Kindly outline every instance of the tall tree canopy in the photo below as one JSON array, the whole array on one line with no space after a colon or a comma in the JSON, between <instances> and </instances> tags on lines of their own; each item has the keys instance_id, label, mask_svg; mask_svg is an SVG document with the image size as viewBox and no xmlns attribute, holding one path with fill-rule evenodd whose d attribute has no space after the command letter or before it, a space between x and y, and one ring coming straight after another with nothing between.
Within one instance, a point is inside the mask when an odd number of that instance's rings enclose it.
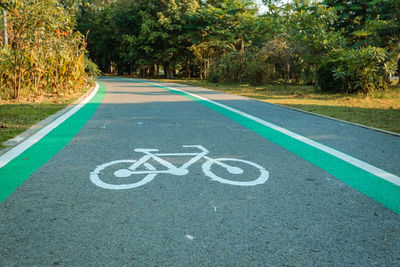
<instances>
[{"instance_id":1,"label":"tall tree canopy","mask_svg":"<svg viewBox=\"0 0 400 267\"><path fill-rule=\"evenodd\" d=\"M393 64L388 61L398 58L400 37L400 0L374 0L370 1L352 0L295 0L289 1L263 0L266 12L260 13L254 0L108 0L62 0L62 5L78 15L78 29L84 34L88 33L88 45L89 55L100 67L104 72L136 74L146 76L158 76L161 69L166 77L173 77L177 71L186 76L196 76L202 79L246 81L257 83L276 82L318 83L317 71L320 65L337 52L337 57L345 57L362 49L375 52L374 47L381 49L387 74L393 71ZM328 74L340 73L338 66L332 67Z\"/></svg>"}]
</instances>

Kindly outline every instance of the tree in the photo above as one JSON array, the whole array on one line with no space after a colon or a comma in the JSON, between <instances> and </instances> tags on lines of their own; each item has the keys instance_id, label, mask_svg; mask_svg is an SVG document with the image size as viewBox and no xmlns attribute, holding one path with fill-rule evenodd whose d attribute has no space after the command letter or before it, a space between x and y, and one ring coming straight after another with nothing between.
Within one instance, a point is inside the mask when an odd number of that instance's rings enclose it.
<instances>
[{"instance_id":1,"label":"tree","mask_svg":"<svg viewBox=\"0 0 400 267\"><path fill-rule=\"evenodd\" d=\"M188 33L191 44L190 50L191 50L199 65L199 79L208 79L208 76L210 67L210 63L212 59L217 57L226 51L226 43L220 37L220 33L218 29L222 23L221 19L220 10L214 6L209 4L205 4L196 12L188 17L188 23L185 27Z\"/></svg>"},{"instance_id":2,"label":"tree","mask_svg":"<svg viewBox=\"0 0 400 267\"><path fill-rule=\"evenodd\" d=\"M400 68L400 49L399 45L400 41L400 0L379 0L367 1L355 0L351 1L329 0L323 2L328 6L334 8L338 15L333 24L337 31L340 31L346 38L348 45L353 48L357 48L362 47L367 48L369 47L384 48L388 51L388 58L399 60L397 63Z\"/></svg>"},{"instance_id":3,"label":"tree","mask_svg":"<svg viewBox=\"0 0 400 267\"><path fill-rule=\"evenodd\" d=\"M255 21L256 19L257 7L253 1L243 0L228 0L221 5L223 27L222 32L228 32L227 36L233 39L234 42L238 44L241 58L240 63L238 75L238 81L241 82L243 81L244 55L246 43L251 42L252 36L256 26Z\"/></svg>"},{"instance_id":4,"label":"tree","mask_svg":"<svg viewBox=\"0 0 400 267\"><path fill-rule=\"evenodd\" d=\"M341 48L344 44L344 40L338 33L333 30L332 25L336 17L333 8L326 8L317 1L311 0L296 0L283 6L282 15L276 18L276 22L279 26L279 30L276 36L284 41L288 55L284 58L287 60L287 68L286 72L289 76L290 68L290 61L293 60L296 53L298 59L304 62L302 65L306 68L301 71L305 74L306 82L311 83L315 82L315 73L319 62L326 53L332 49Z\"/></svg>"},{"instance_id":5,"label":"tree","mask_svg":"<svg viewBox=\"0 0 400 267\"><path fill-rule=\"evenodd\" d=\"M399 23L400 15L400 0L374 0L370 1L358 0L347 1L339 0L325 0L323 4L334 9L338 15L333 24L336 30L342 33L346 38L350 46L356 47L369 45L382 47L391 46L394 42L398 42L400 37L400 27Z\"/></svg>"},{"instance_id":6,"label":"tree","mask_svg":"<svg viewBox=\"0 0 400 267\"><path fill-rule=\"evenodd\" d=\"M113 64L117 72L133 71L138 67L143 75L156 75L160 66L163 66L167 77L172 77L175 71L176 66L191 44L187 40L184 27L188 15L196 12L198 5L197 1L193 0L187 0L177 1L173 0L159 1L153 0L149 1L143 0L130 1L124 0L119 0L110 4L99 10L97 15L88 20L81 17L79 28L90 30L88 45L92 56L104 71L110 71Z\"/></svg>"}]
</instances>

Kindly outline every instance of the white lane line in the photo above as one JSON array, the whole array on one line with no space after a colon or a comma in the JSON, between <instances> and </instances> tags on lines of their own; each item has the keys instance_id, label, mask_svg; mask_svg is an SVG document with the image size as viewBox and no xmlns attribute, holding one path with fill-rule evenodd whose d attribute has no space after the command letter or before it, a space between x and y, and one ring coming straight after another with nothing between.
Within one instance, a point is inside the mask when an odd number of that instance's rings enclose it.
<instances>
[{"instance_id":1,"label":"white lane line","mask_svg":"<svg viewBox=\"0 0 400 267\"><path fill-rule=\"evenodd\" d=\"M67 119L74 114L92 99L99 89L99 85L97 83L94 89L89 96L88 96L81 102L74 107L69 111L61 116L45 127L43 128L20 144L10 150L6 153L0 157L0 169L27 149L36 143L40 140L50 132L57 127Z\"/></svg>"},{"instance_id":2,"label":"white lane line","mask_svg":"<svg viewBox=\"0 0 400 267\"><path fill-rule=\"evenodd\" d=\"M372 165L339 151L314 141L308 138L283 128L241 111L225 105L206 98L177 88L170 87L155 83L148 83L156 86L163 87L176 91L182 92L183 93L208 102L221 107L245 117L284 134L302 142L316 148L340 159L351 164L372 174L381 178L398 186L400 186L400 177L385 171Z\"/></svg>"}]
</instances>

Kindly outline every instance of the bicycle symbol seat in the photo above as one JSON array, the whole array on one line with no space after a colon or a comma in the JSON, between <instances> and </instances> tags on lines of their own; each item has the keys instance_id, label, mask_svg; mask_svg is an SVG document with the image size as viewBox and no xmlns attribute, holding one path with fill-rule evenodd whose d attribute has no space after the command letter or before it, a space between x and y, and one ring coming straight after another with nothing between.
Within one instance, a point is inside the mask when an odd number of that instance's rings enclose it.
<instances>
[{"instance_id":1,"label":"bicycle symbol seat","mask_svg":"<svg viewBox=\"0 0 400 267\"><path fill-rule=\"evenodd\" d=\"M145 153L139 160L117 160L103 164L95 168L90 174L90 180L97 186L107 189L127 189L139 187L153 180L157 174L168 174L182 176L189 173L188 167L202 159L206 160L202 165L202 172L213 180L221 183L240 186L253 186L265 183L269 177L269 172L261 166L252 162L244 160L232 158L211 158L206 155L210 152L201 145L184 145L183 148L197 148L201 152L193 153L152 153L160 151L157 149L134 149L135 152ZM214 164L223 168L232 176L239 175L244 172L242 168L230 165L235 164L248 165L255 168L259 175L256 179L250 179L250 181L234 181L234 177L226 178L220 177L210 170ZM173 157L175 156L191 156L190 160L178 167L161 157ZM126 178L134 175L145 175L142 179L136 182L129 183L109 182L110 178L116 180L116 178ZM115 165L122 165L127 167L120 168L113 172L113 177L101 178L105 169ZM167 168L164 170L158 170L147 161L152 160Z\"/></svg>"}]
</instances>

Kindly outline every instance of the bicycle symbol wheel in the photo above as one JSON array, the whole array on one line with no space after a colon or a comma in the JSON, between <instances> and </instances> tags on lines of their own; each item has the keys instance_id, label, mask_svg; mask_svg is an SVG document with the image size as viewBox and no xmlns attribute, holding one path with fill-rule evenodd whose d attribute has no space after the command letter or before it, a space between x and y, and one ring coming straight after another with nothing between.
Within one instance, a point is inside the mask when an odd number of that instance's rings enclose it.
<instances>
[{"instance_id":1,"label":"bicycle symbol wheel","mask_svg":"<svg viewBox=\"0 0 400 267\"><path fill-rule=\"evenodd\" d=\"M229 158L217 158L212 160L206 161L202 166L203 171L205 175L209 177L213 180L215 180L221 183L240 186L252 186L262 184L268 180L269 176L269 172L259 165L255 163L248 161L239 159ZM237 162L246 164L255 167L260 173L257 179L248 181L237 181L220 177L215 174L211 170L212 165L214 164L218 165L218 162L225 162L223 161L233 162ZM241 174L241 172L234 173L227 168L228 173L232 174ZM234 170L238 169L232 166ZM231 164L228 165L231 166Z\"/></svg>"},{"instance_id":2,"label":"bicycle symbol wheel","mask_svg":"<svg viewBox=\"0 0 400 267\"><path fill-rule=\"evenodd\" d=\"M128 184L121 183L115 184L110 182L105 182L101 177L102 172L107 168L114 166L112 165L122 164L125 168L121 168L117 170L113 173L114 177L108 177L107 181L111 178L130 177L128 176L139 175L133 173L127 168L137 161L135 160L116 160L99 166L93 171L90 174L90 178L93 183L98 186L107 189L115 189L113 190L128 189L135 188L143 185L153 180L157 174L146 174L143 179L142 179L137 182L127 183ZM156 170L152 165L148 163L144 163L143 165L147 170L152 171Z\"/></svg>"}]
</instances>

